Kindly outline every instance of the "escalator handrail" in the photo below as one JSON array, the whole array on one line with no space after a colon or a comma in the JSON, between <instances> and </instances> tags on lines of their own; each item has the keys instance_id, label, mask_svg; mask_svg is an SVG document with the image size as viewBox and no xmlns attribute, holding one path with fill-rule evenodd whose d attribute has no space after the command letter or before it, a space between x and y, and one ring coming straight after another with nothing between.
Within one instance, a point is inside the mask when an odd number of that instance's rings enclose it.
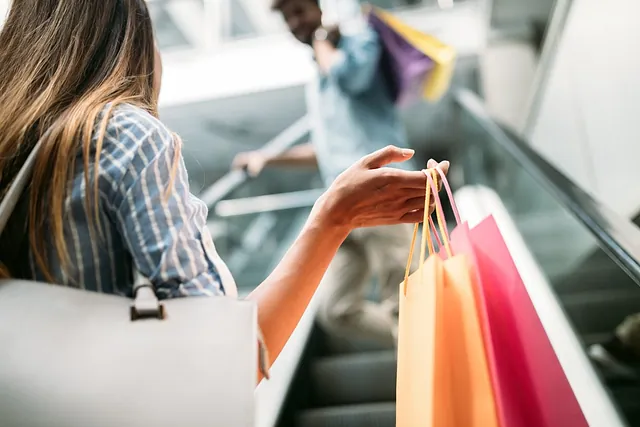
<instances>
[{"instance_id":1,"label":"escalator handrail","mask_svg":"<svg viewBox=\"0 0 640 427\"><path fill-rule=\"evenodd\" d=\"M215 208L216 217L234 217L244 215L250 215L294 209L305 208L313 206L317 199L324 193L325 189L312 189L286 193L279 193L220 201Z\"/></svg>"},{"instance_id":2,"label":"escalator handrail","mask_svg":"<svg viewBox=\"0 0 640 427\"><path fill-rule=\"evenodd\" d=\"M277 155L283 153L299 142L309 134L311 127L309 117L306 115L296 121L271 140L264 145L260 150L271 155ZM250 177L245 170L232 170L203 191L199 196L202 201L211 209L233 191L250 180Z\"/></svg>"},{"instance_id":3,"label":"escalator handrail","mask_svg":"<svg viewBox=\"0 0 640 427\"><path fill-rule=\"evenodd\" d=\"M469 90L461 89L455 95L454 99L458 106L468 112L502 149L515 159L537 182L543 186L576 218L595 236L601 248L640 286L640 229L628 219L614 212L607 206L595 199L535 151L532 147L519 137L502 129L490 116L481 100Z\"/></svg>"}]
</instances>

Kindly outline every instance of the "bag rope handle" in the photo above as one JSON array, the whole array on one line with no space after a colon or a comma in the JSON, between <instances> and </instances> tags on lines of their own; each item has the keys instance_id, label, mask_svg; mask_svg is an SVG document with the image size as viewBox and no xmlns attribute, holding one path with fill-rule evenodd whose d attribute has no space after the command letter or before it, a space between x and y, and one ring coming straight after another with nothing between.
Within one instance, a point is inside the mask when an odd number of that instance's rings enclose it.
<instances>
[{"instance_id":1,"label":"bag rope handle","mask_svg":"<svg viewBox=\"0 0 640 427\"><path fill-rule=\"evenodd\" d=\"M448 257L452 257L453 253L450 244L450 238L444 218L444 212L436 183L438 177L440 178L449 199L455 218L457 226L462 223L458 208L455 202L451 188L444 172L437 167L422 171L426 174L427 183L425 193L425 204L421 245L419 271L422 271L422 267L426 259L426 251L429 250L429 255L433 255L435 252L431 235L432 232L439 248L444 248ZM415 223L408 259L406 264L405 273L403 284L403 293L406 295L412 260L413 260L415 246L419 229L419 224ZM429 213L430 199L432 191L434 195L435 209L438 226L442 240L440 237L433 220Z\"/></svg>"}]
</instances>

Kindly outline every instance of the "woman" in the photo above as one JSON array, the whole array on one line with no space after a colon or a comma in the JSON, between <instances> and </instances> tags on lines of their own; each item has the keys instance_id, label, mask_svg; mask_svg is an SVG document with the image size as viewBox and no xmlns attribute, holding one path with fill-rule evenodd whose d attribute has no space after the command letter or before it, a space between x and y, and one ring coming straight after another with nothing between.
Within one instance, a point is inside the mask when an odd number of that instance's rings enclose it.
<instances>
[{"instance_id":1,"label":"woman","mask_svg":"<svg viewBox=\"0 0 640 427\"><path fill-rule=\"evenodd\" d=\"M150 279L160 297L236 295L234 280L217 254L206 226L207 207L189 192L187 175L180 152L180 140L157 119L157 100L160 87L161 67L153 36L152 25L144 0L14 0L0 38L0 189L4 193L37 140L48 130L38 157L30 189L0 240L0 258L5 276L35 279L100 292L131 296L131 271L134 266ZM268 348L277 357L300 318L338 247L353 228L420 221L423 217L425 174L382 168L385 164L407 160L414 152L390 147L364 158L341 175L315 205L302 232L275 270L250 296L259 305L259 320Z\"/></svg>"}]
</instances>

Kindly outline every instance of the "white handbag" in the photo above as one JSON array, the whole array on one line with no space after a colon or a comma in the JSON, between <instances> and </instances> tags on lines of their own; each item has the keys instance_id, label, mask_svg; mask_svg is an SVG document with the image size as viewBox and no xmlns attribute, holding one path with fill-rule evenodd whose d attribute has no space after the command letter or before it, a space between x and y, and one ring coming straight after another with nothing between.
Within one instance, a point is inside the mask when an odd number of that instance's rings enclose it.
<instances>
[{"instance_id":1,"label":"white handbag","mask_svg":"<svg viewBox=\"0 0 640 427\"><path fill-rule=\"evenodd\" d=\"M138 279L134 288L135 300L54 285L20 280L1 280L0 285L0 427L253 427L258 341L257 306L252 302L223 297L196 297L158 301L149 282ZM41 142L37 143L0 205L0 234L28 181ZM260 365L266 375L266 354L260 350Z\"/></svg>"}]
</instances>

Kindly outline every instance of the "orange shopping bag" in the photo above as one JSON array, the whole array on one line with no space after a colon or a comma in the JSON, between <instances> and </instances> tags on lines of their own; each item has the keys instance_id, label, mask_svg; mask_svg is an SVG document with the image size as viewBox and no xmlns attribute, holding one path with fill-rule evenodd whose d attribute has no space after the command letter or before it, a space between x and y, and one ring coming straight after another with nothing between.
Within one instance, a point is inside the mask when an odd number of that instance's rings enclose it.
<instances>
[{"instance_id":1,"label":"orange shopping bag","mask_svg":"<svg viewBox=\"0 0 640 427\"><path fill-rule=\"evenodd\" d=\"M495 402L473 289L474 276L469 260L464 256L453 256L445 228L441 206L436 205L436 211L446 256L442 258L435 253L428 226L429 218L426 212L421 242L420 269L409 276L409 270L415 242L418 232L418 225L414 230L414 238L411 247L405 280L400 286L396 415L396 426L404 427L498 427ZM429 175L425 202L429 200L431 191L436 191L433 178ZM425 263L427 248L430 255Z\"/></svg>"}]
</instances>

